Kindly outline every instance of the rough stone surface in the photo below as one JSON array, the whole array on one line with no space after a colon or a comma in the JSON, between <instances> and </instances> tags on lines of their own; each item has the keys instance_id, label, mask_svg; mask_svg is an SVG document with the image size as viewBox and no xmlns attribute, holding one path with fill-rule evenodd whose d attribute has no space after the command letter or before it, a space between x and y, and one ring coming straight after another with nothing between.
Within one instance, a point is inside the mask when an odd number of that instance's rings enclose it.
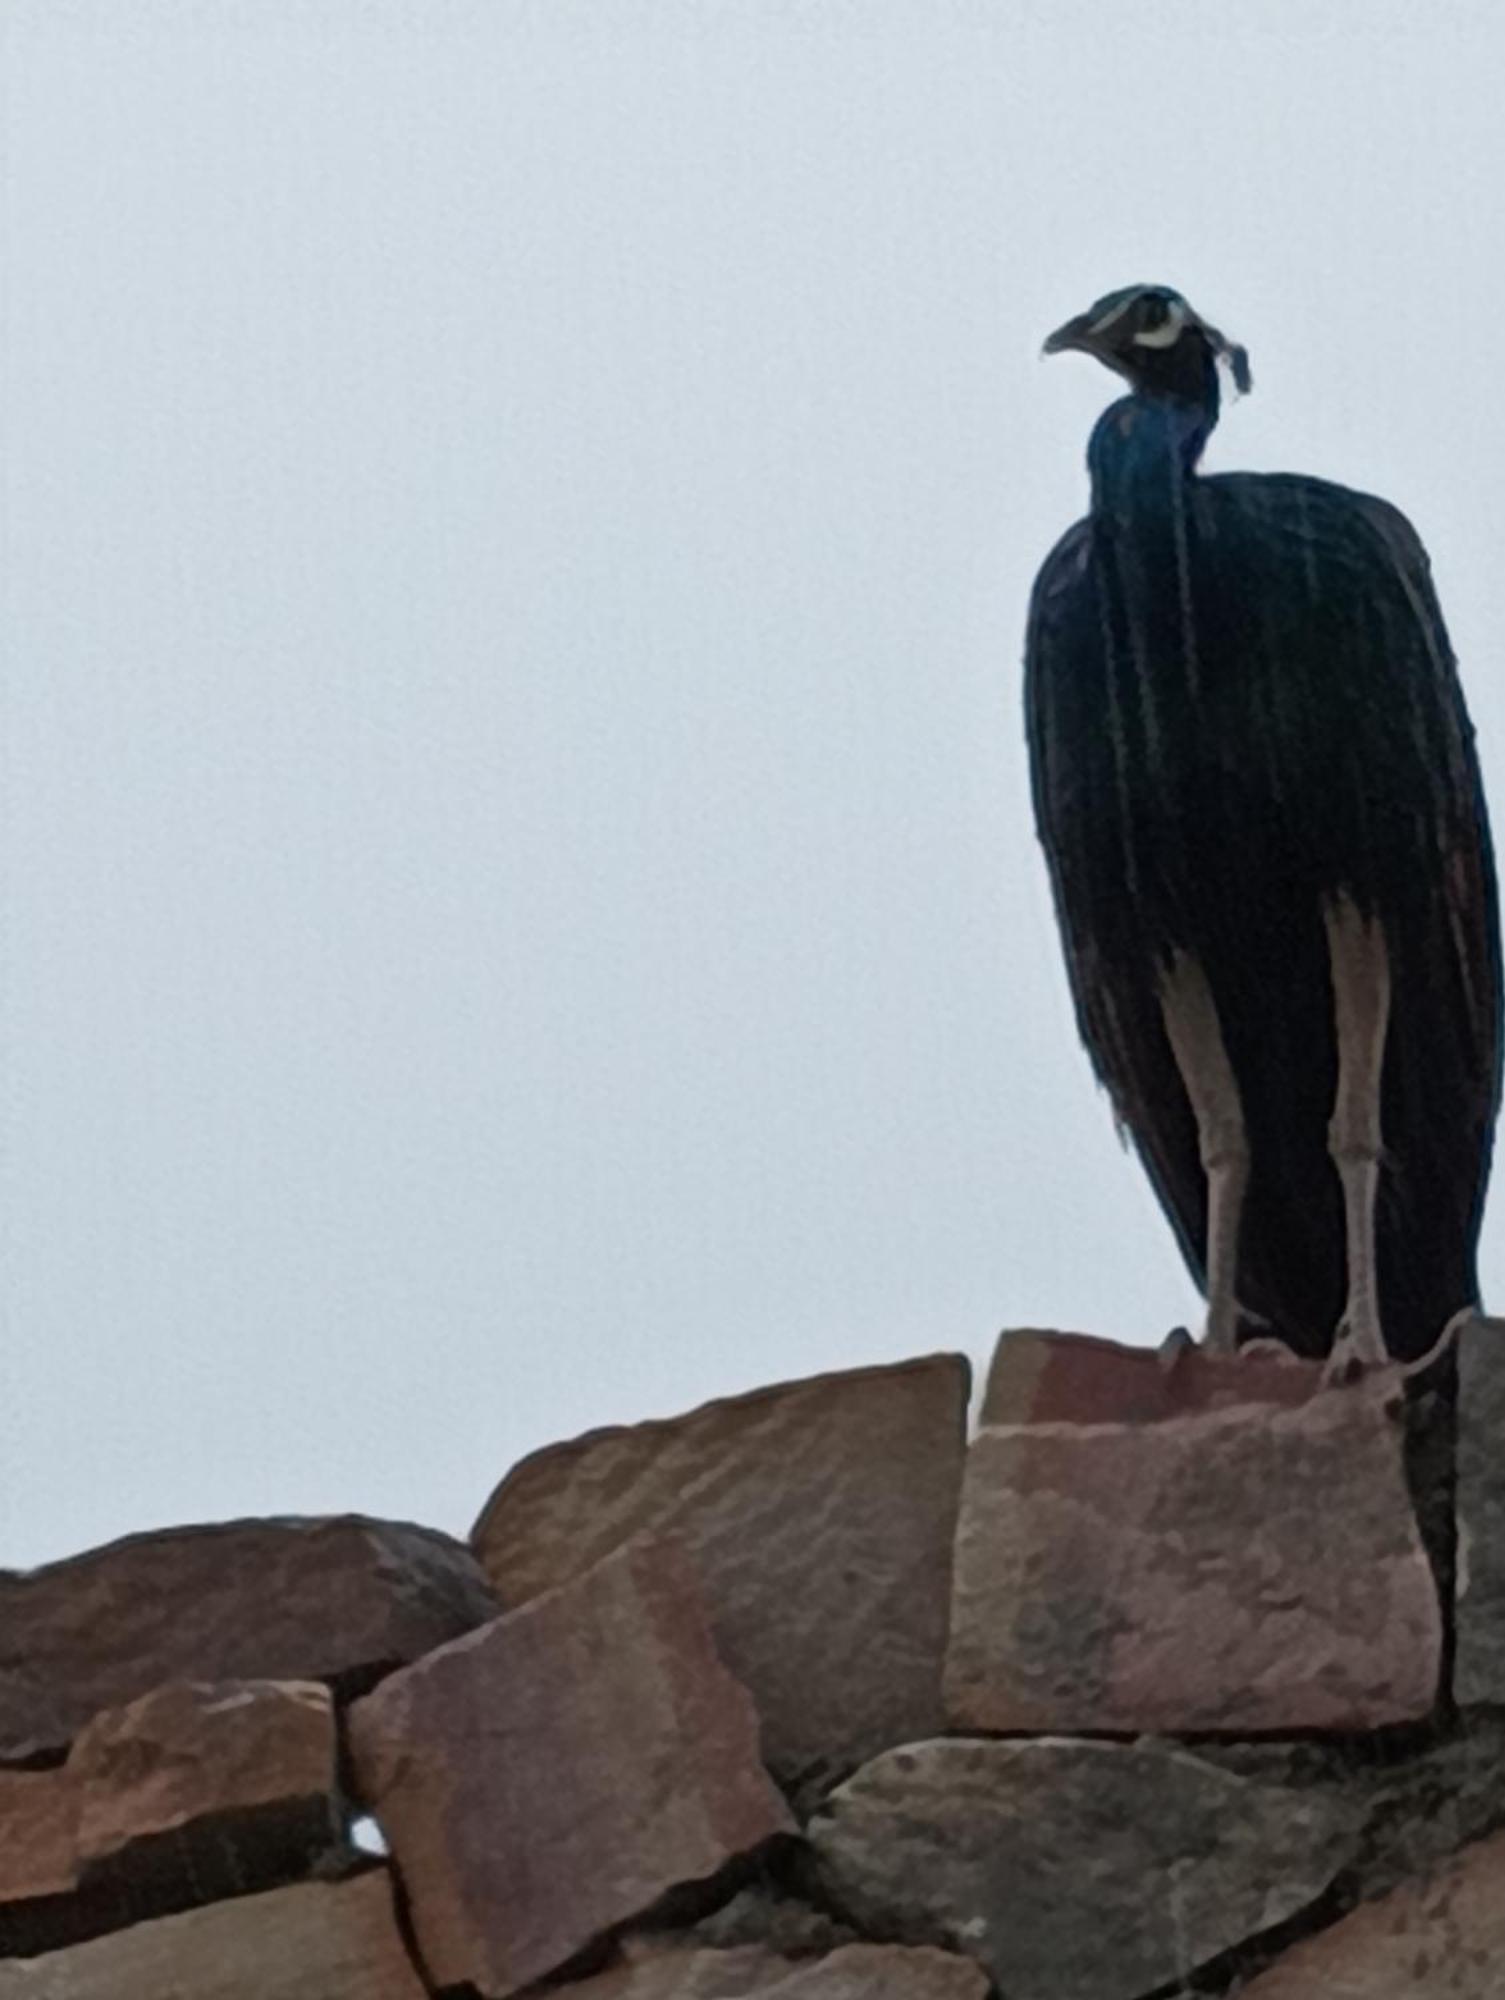
<instances>
[{"instance_id":1,"label":"rough stone surface","mask_svg":"<svg viewBox=\"0 0 1505 2000\"><path fill-rule=\"evenodd\" d=\"M77 1883L76 1844L78 1801L73 1775L63 1768L33 1772L0 1772L0 1940L3 1940L4 1905L28 1899L65 1894Z\"/></svg>"},{"instance_id":2,"label":"rough stone surface","mask_svg":"<svg viewBox=\"0 0 1505 2000\"><path fill-rule=\"evenodd\" d=\"M739 1890L727 1903L686 1928L682 1935L699 1946L724 1948L757 1945L768 1951L798 1957L828 1953L842 1945L860 1941L853 1929L799 1897L753 1883ZM644 1934L640 1940L624 1940L624 1949L638 1942L652 1949L655 1934Z\"/></svg>"},{"instance_id":3,"label":"rough stone surface","mask_svg":"<svg viewBox=\"0 0 1505 2000\"><path fill-rule=\"evenodd\" d=\"M38 1958L0 1960L0 2000L424 2000L424 1990L403 1947L394 1917L390 1883L384 1870L377 1870L344 1882L301 1884L131 1926L126 1930Z\"/></svg>"},{"instance_id":4,"label":"rough stone surface","mask_svg":"<svg viewBox=\"0 0 1505 2000\"><path fill-rule=\"evenodd\" d=\"M93 1715L176 1679L320 1679L349 1692L495 1615L498 1604L467 1549L434 1530L345 1516L322 1519L248 1521L129 1537L78 1557L29 1572L0 1572L0 1761L19 1763L61 1750Z\"/></svg>"},{"instance_id":5,"label":"rough stone surface","mask_svg":"<svg viewBox=\"0 0 1505 2000\"><path fill-rule=\"evenodd\" d=\"M1500 1449L1505 1433L1505 1320L1477 1319L1461 1331L1457 1347L1456 1546L1454 1695L1459 1704L1505 1703L1505 1456Z\"/></svg>"},{"instance_id":6,"label":"rough stone surface","mask_svg":"<svg viewBox=\"0 0 1505 2000\"><path fill-rule=\"evenodd\" d=\"M756 1994L767 2000L987 2000L989 1981L981 1968L966 1958L934 1949L859 1944L846 1946L820 1959L802 1963L756 1948L665 1952L635 1965L613 1968L595 1977L552 1990L579 2000L736 2000L736 1996Z\"/></svg>"},{"instance_id":7,"label":"rough stone surface","mask_svg":"<svg viewBox=\"0 0 1505 2000\"><path fill-rule=\"evenodd\" d=\"M1441 1606L1406 1491L1403 1430L1388 1378L1318 1394L1293 1408L1238 1406L1141 1425L1036 1423L981 1430L969 1451L956 1558L955 1593L945 1689L952 1726L1004 1731L1225 1732L1363 1729L1425 1717L1437 1696L1442 1644Z\"/></svg>"},{"instance_id":8,"label":"rough stone surface","mask_svg":"<svg viewBox=\"0 0 1505 2000\"><path fill-rule=\"evenodd\" d=\"M1297 1944L1243 1989L1241 2000L1497 2000L1505 1990L1505 1835L1498 1835L1451 1858L1426 1878L1402 1884L1379 1900L1361 1904L1333 1926Z\"/></svg>"},{"instance_id":9,"label":"rough stone surface","mask_svg":"<svg viewBox=\"0 0 1505 2000\"><path fill-rule=\"evenodd\" d=\"M201 1900L264 1886L302 1872L341 1838L333 1698L321 1682L175 1683L95 1718L76 1739L67 1764L78 1789L77 1841L80 1864L122 1869L165 1864L192 1874ZM225 1886L211 1888L205 1873L225 1876Z\"/></svg>"},{"instance_id":10,"label":"rough stone surface","mask_svg":"<svg viewBox=\"0 0 1505 2000\"><path fill-rule=\"evenodd\" d=\"M511 1471L487 1504L472 1540L503 1600L514 1605L573 1578L638 1531L673 1532L690 1548L705 1587L718 1649L759 1705L765 1759L785 1786L803 1800L883 1747L941 1728L939 1679L948 1612L950 1567L964 1444L969 1371L962 1356L942 1356L814 1378L712 1403L678 1419L598 1432L536 1454Z\"/></svg>"},{"instance_id":11,"label":"rough stone surface","mask_svg":"<svg viewBox=\"0 0 1505 2000\"><path fill-rule=\"evenodd\" d=\"M1342 1801L1324 1794L1258 1785L1163 1744L1046 1739L1021 1742L942 1740L909 1746L880 1756L835 1793L808 1828L821 1887L834 1906L871 1936L937 1943L978 1958L1010 2000L1135 2000L1205 1964L1236 1944L1285 1921L1320 1897L1353 1849L1358 1822Z\"/></svg>"},{"instance_id":12,"label":"rough stone surface","mask_svg":"<svg viewBox=\"0 0 1505 2000\"><path fill-rule=\"evenodd\" d=\"M33 1772L0 1772L0 1954L51 1951L135 1922L291 1881L346 1853L337 1791L335 1726L331 1696L320 1683L231 1683L169 1686L95 1718L76 1739L65 1766Z\"/></svg>"},{"instance_id":13,"label":"rough stone surface","mask_svg":"<svg viewBox=\"0 0 1505 2000\"><path fill-rule=\"evenodd\" d=\"M717 1658L691 1561L678 1545L639 1538L575 1582L431 1654L353 1706L349 1733L358 1791L384 1830L409 1898L414 1929L430 1979L439 1987L469 1981L495 2000L554 1971L611 1929L646 1912L675 1885L701 1880L793 1823L758 1759L757 1720L751 1700Z\"/></svg>"},{"instance_id":14,"label":"rough stone surface","mask_svg":"<svg viewBox=\"0 0 1505 2000\"><path fill-rule=\"evenodd\" d=\"M1263 1348L1230 1356L1211 1354L1200 1347L1181 1348L1169 1361L1153 1348L1131 1347L1099 1337L1036 1329L1016 1329L1000 1334L985 1384L979 1417L979 1426L1051 1422L1141 1424L1212 1409L1256 1403L1291 1408L1309 1400L1320 1380L1322 1365Z\"/></svg>"}]
</instances>

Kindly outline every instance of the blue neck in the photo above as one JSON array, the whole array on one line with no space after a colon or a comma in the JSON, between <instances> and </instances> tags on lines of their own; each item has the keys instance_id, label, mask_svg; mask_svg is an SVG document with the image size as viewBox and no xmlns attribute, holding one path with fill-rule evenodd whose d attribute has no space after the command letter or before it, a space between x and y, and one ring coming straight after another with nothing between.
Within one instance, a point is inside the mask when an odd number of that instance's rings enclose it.
<instances>
[{"instance_id":1,"label":"blue neck","mask_svg":"<svg viewBox=\"0 0 1505 2000\"><path fill-rule=\"evenodd\" d=\"M1176 509L1217 418L1216 388L1212 405L1142 393L1123 398L1105 410L1092 431L1087 457L1091 478L1093 515L1127 526L1161 520Z\"/></svg>"}]
</instances>

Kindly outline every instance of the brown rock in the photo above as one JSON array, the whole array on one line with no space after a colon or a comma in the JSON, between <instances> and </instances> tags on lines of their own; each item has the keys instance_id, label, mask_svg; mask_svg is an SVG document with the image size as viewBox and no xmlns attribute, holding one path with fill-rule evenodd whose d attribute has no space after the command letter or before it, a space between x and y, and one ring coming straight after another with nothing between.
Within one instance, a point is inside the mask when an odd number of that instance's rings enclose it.
<instances>
[{"instance_id":1,"label":"brown rock","mask_svg":"<svg viewBox=\"0 0 1505 2000\"><path fill-rule=\"evenodd\" d=\"M0 1944L4 1937L4 1906L28 1899L66 1894L77 1884L76 1839L78 1803L73 1776L62 1768L33 1772L0 1772Z\"/></svg>"},{"instance_id":2,"label":"brown rock","mask_svg":"<svg viewBox=\"0 0 1505 2000\"><path fill-rule=\"evenodd\" d=\"M386 1872L379 1869L344 1882L301 1884L131 1926L126 1930L38 1958L0 1962L0 2000L189 2000L375 2000L424 2000L424 1990L400 1941Z\"/></svg>"},{"instance_id":3,"label":"brown rock","mask_svg":"<svg viewBox=\"0 0 1505 2000\"><path fill-rule=\"evenodd\" d=\"M1457 1343L1456 1614L1455 1699L1462 1705L1505 1702L1505 1466L1502 1462L1501 1440L1505 1435L1505 1321L1480 1318L1463 1328Z\"/></svg>"},{"instance_id":4,"label":"brown rock","mask_svg":"<svg viewBox=\"0 0 1505 2000\"><path fill-rule=\"evenodd\" d=\"M613 1968L595 1977L552 1989L570 2000L737 2000L737 1996L758 1995L767 2000L986 2000L990 1983L981 1968L966 1958L929 1948L857 1944L841 1948L820 1959L800 1962L755 1948L669 1951L638 1964Z\"/></svg>"},{"instance_id":5,"label":"brown rock","mask_svg":"<svg viewBox=\"0 0 1505 2000\"><path fill-rule=\"evenodd\" d=\"M682 1418L596 1432L530 1456L505 1478L477 1521L473 1543L498 1592L512 1605L566 1582L639 1531L672 1532L689 1547L706 1590L718 1649L759 1705L765 1759L786 1787L806 1798L883 1746L940 1728L939 1680L948 1609L951 1551L964 1445L969 1369L962 1356L937 1357L829 1375L708 1404Z\"/></svg>"},{"instance_id":6,"label":"brown rock","mask_svg":"<svg viewBox=\"0 0 1505 2000\"><path fill-rule=\"evenodd\" d=\"M1293 1947L1243 1990L1243 2000L1498 2000L1505 1987L1505 1834L1497 1835L1452 1857L1428 1877L1399 1886L1378 1901L1362 1904L1334 1925Z\"/></svg>"},{"instance_id":7,"label":"brown rock","mask_svg":"<svg viewBox=\"0 0 1505 2000\"><path fill-rule=\"evenodd\" d=\"M638 1539L576 1581L397 1672L351 1710L349 1734L358 1790L381 1824L404 1882L418 1944L434 1985L471 1983L496 2000L552 1972L614 1927L646 1912L671 1887L703 1878L792 1824L758 1757L753 1703L717 1658L692 1566L680 1547Z\"/></svg>"},{"instance_id":8,"label":"brown rock","mask_svg":"<svg viewBox=\"0 0 1505 2000\"><path fill-rule=\"evenodd\" d=\"M1368 1728L1426 1716L1436 1695L1443 1633L1437 1595L1406 1492L1403 1434L1388 1379L1319 1394L1292 1408L1237 1406L1143 1425L1036 1423L982 1430L970 1449L959 1532L945 1700L952 1725L994 1731L1222 1733Z\"/></svg>"},{"instance_id":9,"label":"brown rock","mask_svg":"<svg viewBox=\"0 0 1505 2000\"><path fill-rule=\"evenodd\" d=\"M1320 1383L1322 1364L1304 1362L1288 1352L1259 1348L1232 1355L1213 1354L1200 1347L1183 1347L1171 1359L1151 1348L1128 1346L1102 1338L1035 1329L1006 1330L998 1339L983 1394L979 1423L981 1427L1047 1422L1143 1424L1206 1410L1253 1403L1292 1408L1308 1401Z\"/></svg>"},{"instance_id":10,"label":"brown rock","mask_svg":"<svg viewBox=\"0 0 1505 2000\"><path fill-rule=\"evenodd\" d=\"M34 1572L0 1572L0 1761L24 1762L64 1747L91 1716L173 1680L325 1679L344 1695L496 1614L497 1604L469 1553L448 1537L425 1528L345 1516L322 1519L249 1521L134 1536Z\"/></svg>"},{"instance_id":11,"label":"brown rock","mask_svg":"<svg viewBox=\"0 0 1505 2000\"><path fill-rule=\"evenodd\" d=\"M122 1926L295 1879L345 1849L337 1795L335 1726L331 1696L319 1682L174 1685L96 1717L77 1738L66 1766L37 1772L0 1772L0 1953L50 1951Z\"/></svg>"},{"instance_id":12,"label":"brown rock","mask_svg":"<svg viewBox=\"0 0 1505 2000\"><path fill-rule=\"evenodd\" d=\"M313 1681L173 1684L93 1719L76 1740L67 1763L78 1787L78 1854L85 1867L107 1864L122 1875L181 1868L199 1885L194 1900L238 1893L295 1877L338 1843L341 1831L333 1701L325 1685Z\"/></svg>"},{"instance_id":13,"label":"brown rock","mask_svg":"<svg viewBox=\"0 0 1505 2000\"><path fill-rule=\"evenodd\" d=\"M1010 1742L945 1739L894 1749L865 1767L828 1799L806 1830L822 1888L833 1907L868 1934L941 1944L980 1960L1009 2000L1136 2000L1194 1972L1236 1945L1287 1920L1317 1899L1353 1852L1360 1822L1346 1803L1317 1792L1255 1784L1167 1744L1050 1739Z\"/></svg>"}]
</instances>

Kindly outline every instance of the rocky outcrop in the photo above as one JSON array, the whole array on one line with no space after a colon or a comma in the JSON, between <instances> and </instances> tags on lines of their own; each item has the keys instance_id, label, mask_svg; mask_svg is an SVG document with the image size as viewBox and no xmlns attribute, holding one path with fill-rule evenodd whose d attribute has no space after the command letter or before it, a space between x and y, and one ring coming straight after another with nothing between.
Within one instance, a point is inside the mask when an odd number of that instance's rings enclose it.
<instances>
[{"instance_id":1,"label":"rocky outcrop","mask_svg":"<svg viewBox=\"0 0 1505 2000\"><path fill-rule=\"evenodd\" d=\"M1360 1820L1338 1791L1299 1791L1242 1778L1170 1745L1042 1738L1030 1741L937 1740L887 1752L829 1798L807 1829L820 1885L831 1904L866 1934L940 1943L978 1958L1011 2000L1133 2000L1197 1970L1231 1948L1280 1924L1317 1900L1353 1854Z\"/></svg>"},{"instance_id":2,"label":"rocky outcrop","mask_svg":"<svg viewBox=\"0 0 1505 2000\"><path fill-rule=\"evenodd\" d=\"M956 1555L956 1582L945 1686L948 1721L961 1729L1254 1734L1277 1730L1358 1730L1425 1718L1437 1698L1444 1626L1435 1583L1407 1497L1400 1390L1383 1375L1340 1395L1319 1393L1315 1365L1280 1366L1278 1380L1302 1382L1304 1400L1215 1407L1145 1422L1030 1421L982 1428L969 1452Z\"/></svg>"},{"instance_id":3,"label":"rocky outcrop","mask_svg":"<svg viewBox=\"0 0 1505 2000\"><path fill-rule=\"evenodd\" d=\"M1461 1334L1456 1436L1445 1388L1405 1417L1394 1379L1324 1389L1319 1370L1272 1356L1157 1355L1035 1330L1000 1343L970 1446L963 1433L966 1364L945 1356L778 1387L540 1452L505 1477L477 1524L475 1553L431 1531L355 1520L243 1523L141 1536L28 1576L0 1576L0 1923L0 2000L285 2000L511 2000L712 2000L751 1993L786 2000L1362 2000L1485 2000L1505 1991L1505 1459L1505 1327L1481 1321ZM380 1867L353 1853L351 1823L373 1814L388 1852Z\"/></svg>"},{"instance_id":4,"label":"rocky outcrop","mask_svg":"<svg viewBox=\"0 0 1505 2000\"><path fill-rule=\"evenodd\" d=\"M325 1680L343 1691L362 1686L495 1615L499 1605L469 1551L438 1531L346 1516L311 1520L245 1521L131 1536L79 1557L27 1573L0 1572L0 1763L21 1763L59 1754L92 1716L173 1680Z\"/></svg>"},{"instance_id":5,"label":"rocky outcrop","mask_svg":"<svg viewBox=\"0 0 1505 2000\"><path fill-rule=\"evenodd\" d=\"M779 1781L802 1801L888 1744L929 1734L941 1727L940 1669L949 1609L952 1543L964 1451L969 1369L963 1357L944 1355L773 1387L706 1406L682 1418L595 1433L532 1455L510 1472L485 1507L473 1533L476 1550L500 1596L512 1606L573 1578L638 1532L674 1534L689 1551L703 1584L717 1647L758 1704L765 1760Z\"/></svg>"},{"instance_id":6,"label":"rocky outcrop","mask_svg":"<svg viewBox=\"0 0 1505 2000\"><path fill-rule=\"evenodd\" d=\"M378 1870L345 1882L303 1884L134 1925L113 1935L38 1958L0 1960L0 2000L160 2000L180 1995L197 2000L424 2000L424 1989L403 1946L386 1872Z\"/></svg>"},{"instance_id":7,"label":"rocky outcrop","mask_svg":"<svg viewBox=\"0 0 1505 2000\"><path fill-rule=\"evenodd\" d=\"M717 1658L694 1568L678 1545L638 1538L578 1579L394 1675L351 1712L350 1737L358 1790L385 1830L408 1895L421 1958L435 1986L470 1983L491 2000L501 2000L561 1966L681 1884L705 1879L794 1824L760 1762L754 1704Z\"/></svg>"}]
</instances>

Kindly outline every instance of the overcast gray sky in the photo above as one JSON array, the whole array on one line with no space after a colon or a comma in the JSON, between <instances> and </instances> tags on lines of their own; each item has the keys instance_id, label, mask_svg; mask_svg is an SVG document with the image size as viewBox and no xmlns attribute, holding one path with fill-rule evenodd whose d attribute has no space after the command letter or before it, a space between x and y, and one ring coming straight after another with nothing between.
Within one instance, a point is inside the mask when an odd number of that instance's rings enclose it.
<instances>
[{"instance_id":1,"label":"overcast gray sky","mask_svg":"<svg viewBox=\"0 0 1505 2000\"><path fill-rule=\"evenodd\" d=\"M951 1346L982 1356L1001 1325L1058 1324L1150 1341L1197 1309L1171 1241L1077 1048L1027 797L1020 705L1021 624L1033 570L1084 502L1083 444L1112 382L1081 357L1038 362L1043 333L1107 288L1169 280L1252 350L1256 393L1226 413L1216 463L1309 470L1382 492L1410 512L1431 549L1497 801L1505 801L1505 417L1494 381L1505 308L1505 13L1433 0L1115 0L997 0L0 0L4 164L0 216L0 1065L0 1562L37 1562L139 1526L262 1512L368 1509L464 1529L510 1461L549 1440L794 1375ZM1505 1196L1486 1227L1485 1285L1505 1279Z\"/></svg>"}]
</instances>

